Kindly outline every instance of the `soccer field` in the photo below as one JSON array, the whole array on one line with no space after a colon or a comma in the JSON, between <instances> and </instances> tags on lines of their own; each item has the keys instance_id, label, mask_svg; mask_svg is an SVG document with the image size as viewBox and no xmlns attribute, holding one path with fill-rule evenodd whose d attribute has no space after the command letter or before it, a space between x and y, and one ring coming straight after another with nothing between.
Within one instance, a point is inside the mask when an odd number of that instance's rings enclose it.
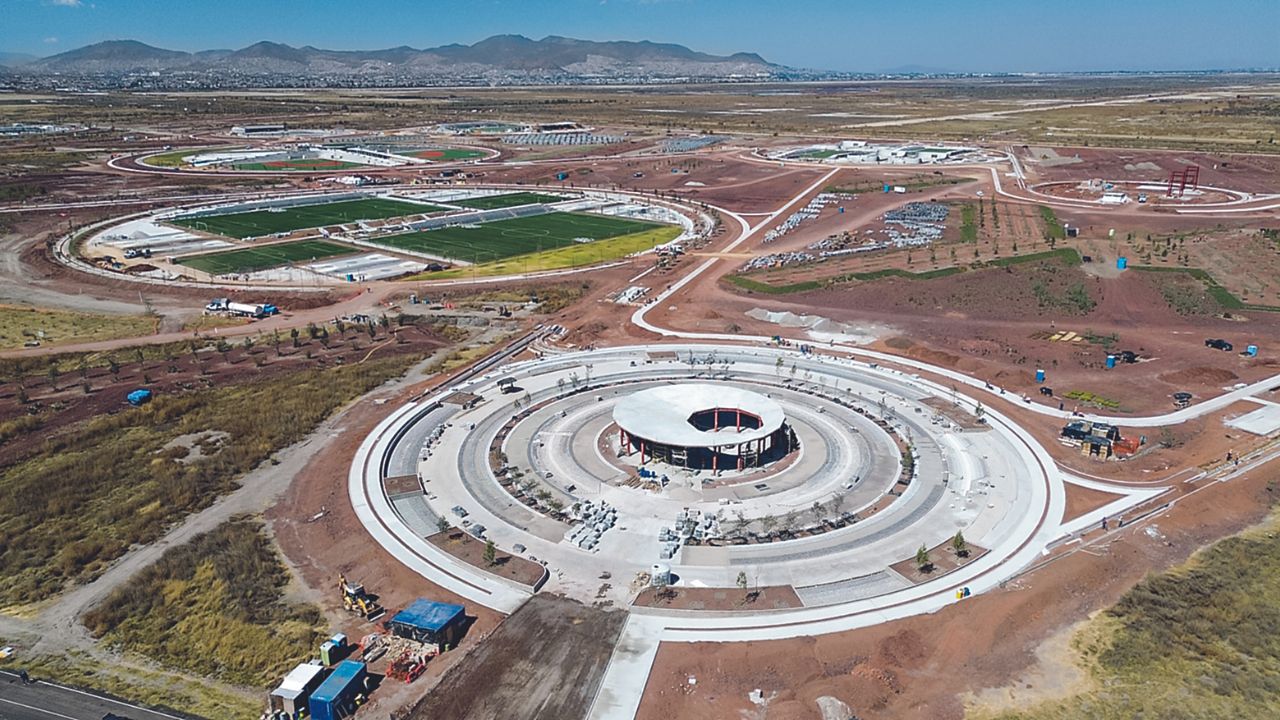
<instances>
[{"instance_id":1,"label":"soccer field","mask_svg":"<svg viewBox=\"0 0 1280 720\"><path fill-rule=\"evenodd\" d=\"M633 219L576 213L559 212L529 217L488 222L472 227L451 227L368 240L391 248L419 252L438 257L474 263L487 262L509 257L581 244L575 241L578 237L596 240L632 234L666 226L655 223Z\"/></svg>"},{"instance_id":2,"label":"soccer field","mask_svg":"<svg viewBox=\"0 0 1280 720\"><path fill-rule=\"evenodd\" d=\"M223 215L177 218L168 222L179 226L240 239L302 229L349 223L361 220L371 220L444 211L442 207L378 198L373 198L285 208L281 213L261 210Z\"/></svg>"},{"instance_id":3,"label":"soccer field","mask_svg":"<svg viewBox=\"0 0 1280 720\"><path fill-rule=\"evenodd\" d=\"M482 151L463 148L431 148L418 151L412 154L419 158L442 162L447 161L474 159L484 157L486 153Z\"/></svg>"},{"instance_id":4,"label":"soccer field","mask_svg":"<svg viewBox=\"0 0 1280 720\"><path fill-rule=\"evenodd\" d=\"M563 201L567 198L552 195L530 192L517 192L506 194L483 196L456 201L454 204L464 207L482 210L499 209L523 205L555 203Z\"/></svg>"},{"instance_id":5,"label":"soccer field","mask_svg":"<svg viewBox=\"0 0 1280 720\"><path fill-rule=\"evenodd\" d=\"M321 240L303 240L193 256L176 259L177 263L214 275L242 274L298 262L359 252L352 248Z\"/></svg>"}]
</instances>

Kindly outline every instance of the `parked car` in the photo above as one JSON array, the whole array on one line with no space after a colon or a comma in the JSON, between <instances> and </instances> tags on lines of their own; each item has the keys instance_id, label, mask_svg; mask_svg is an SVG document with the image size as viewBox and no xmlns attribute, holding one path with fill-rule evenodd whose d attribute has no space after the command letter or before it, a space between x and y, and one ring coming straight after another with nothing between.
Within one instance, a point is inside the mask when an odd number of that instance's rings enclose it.
<instances>
[{"instance_id":1,"label":"parked car","mask_svg":"<svg viewBox=\"0 0 1280 720\"><path fill-rule=\"evenodd\" d=\"M1216 349L1226 351L1233 351L1233 345L1229 342L1223 339L1205 339L1205 346Z\"/></svg>"}]
</instances>

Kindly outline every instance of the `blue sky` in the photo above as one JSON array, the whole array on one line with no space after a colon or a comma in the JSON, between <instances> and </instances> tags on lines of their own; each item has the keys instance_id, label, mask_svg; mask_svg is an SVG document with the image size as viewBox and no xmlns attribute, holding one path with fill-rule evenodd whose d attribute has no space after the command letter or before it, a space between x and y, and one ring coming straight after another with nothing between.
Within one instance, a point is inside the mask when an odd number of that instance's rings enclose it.
<instances>
[{"instance_id":1,"label":"blue sky","mask_svg":"<svg viewBox=\"0 0 1280 720\"><path fill-rule=\"evenodd\" d=\"M238 48L262 39L336 49L370 49L406 45L420 48L455 42L470 43L498 33L517 33L536 38L551 34L597 40L638 39L680 43L710 53L750 51L789 66L868 72L911 65L959 71L1032 71L1280 67L1280 0L986 0L881 0L507 0L151 0L0 0L0 51L48 55L102 40L127 38L177 50Z\"/></svg>"}]
</instances>

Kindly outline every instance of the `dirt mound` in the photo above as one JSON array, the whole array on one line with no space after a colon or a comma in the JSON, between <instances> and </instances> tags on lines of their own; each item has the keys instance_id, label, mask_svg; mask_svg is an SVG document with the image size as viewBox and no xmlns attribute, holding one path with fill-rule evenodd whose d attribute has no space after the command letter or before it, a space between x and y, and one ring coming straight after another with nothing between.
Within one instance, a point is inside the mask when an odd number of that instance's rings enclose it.
<instances>
[{"instance_id":1,"label":"dirt mound","mask_svg":"<svg viewBox=\"0 0 1280 720\"><path fill-rule=\"evenodd\" d=\"M1159 380L1173 384L1195 384L1219 386L1237 380L1239 376L1232 371L1222 368L1199 366L1158 375Z\"/></svg>"},{"instance_id":2,"label":"dirt mound","mask_svg":"<svg viewBox=\"0 0 1280 720\"><path fill-rule=\"evenodd\" d=\"M896 350L907 350L911 348L915 345L914 341L908 338L900 336L895 336L885 340L884 344L889 347Z\"/></svg>"},{"instance_id":3,"label":"dirt mound","mask_svg":"<svg viewBox=\"0 0 1280 720\"><path fill-rule=\"evenodd\" d=\"M932 364L949 368L955 368L959 363L961 359L959 356L939 350L935 350L918 346L914 346L907 353L908 357L915 359L924 361Z\"/></svg>"}]
</instances>

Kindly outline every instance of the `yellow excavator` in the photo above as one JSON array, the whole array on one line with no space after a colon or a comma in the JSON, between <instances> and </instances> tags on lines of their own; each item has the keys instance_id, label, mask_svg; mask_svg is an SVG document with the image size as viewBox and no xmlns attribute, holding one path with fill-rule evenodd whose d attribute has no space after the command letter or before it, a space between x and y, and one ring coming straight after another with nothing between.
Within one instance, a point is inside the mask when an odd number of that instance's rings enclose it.
<instances>
[{"instance_id":1,"label":"yellow excavator","mask_svg":"<svg viewBox=\"0 0 1280 720\"><path fill-rule=\"evenodd\" d=\"M339 574L339 585L342 595L344 609L352 613L362 615L366 621L374 621L385 614L385 609L366 592L362 584L348 582L344 574Z\"/></svg>"}]
</instances>

